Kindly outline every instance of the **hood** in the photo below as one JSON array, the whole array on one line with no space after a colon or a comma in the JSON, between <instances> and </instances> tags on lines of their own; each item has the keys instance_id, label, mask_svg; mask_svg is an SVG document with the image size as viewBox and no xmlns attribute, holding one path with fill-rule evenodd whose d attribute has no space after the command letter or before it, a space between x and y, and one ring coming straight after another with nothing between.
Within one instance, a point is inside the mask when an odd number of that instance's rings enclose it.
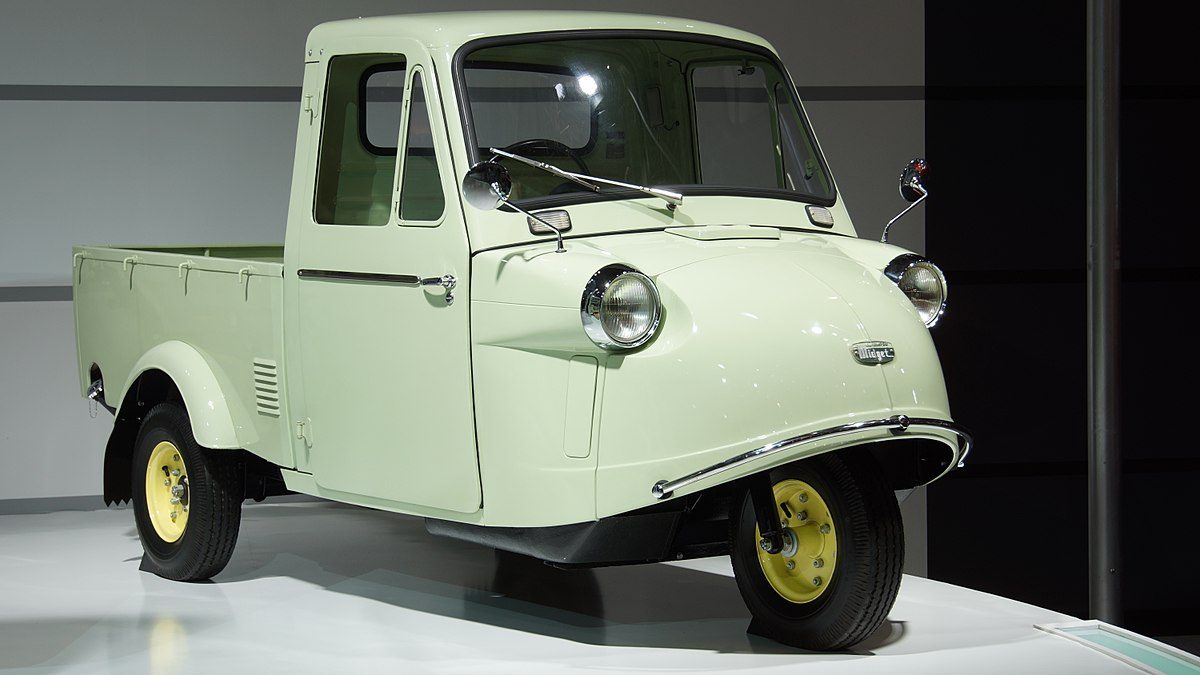
<instances>
[{"instance_id":1,"label":"hood","mask_svg":"<svg viewBox=\"0 0 1200 675\"><path fill-rule=\"evenodd\" d=\"M950 419L940 362L928 331L905 296L878 270L863 265L837 249L808 242L772 247L744 240L722 255L642 259L662 266L656 278L663 301L663 329L647 347L611 363L604 385L598 480L606 485L649 484L662 477L659 463L686 456L689 466L709 465L761 445L817 429L900 413ZM895 360L883 365L862 365L851 355L854 343L884 339L895 347Z\"/></svg>"}]
</instances>

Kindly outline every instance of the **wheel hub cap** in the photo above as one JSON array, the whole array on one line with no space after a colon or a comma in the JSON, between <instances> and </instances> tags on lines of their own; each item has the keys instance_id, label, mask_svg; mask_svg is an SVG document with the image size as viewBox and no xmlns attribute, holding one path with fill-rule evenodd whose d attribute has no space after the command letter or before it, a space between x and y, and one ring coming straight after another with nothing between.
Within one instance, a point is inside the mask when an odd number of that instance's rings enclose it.
<instances>
[{"instance_id":1,"label":"wheel hub cap","mask_svg":"<svg viewBox=\"0 0 1200 675\"><path fill-rule=\"evenodd\" d=\"M156 533L165 542L172 543L180 539L186 527L189 514L189 496L187 470L177 447L169 441L164 441L156 445L147 464L145 489L147 513Z\"/></svg>"},{"instance_id":2,"label":"wheel hub cap","mask_svg":"<svg viewBox=\"0 0 1200 675\"><path fill-rule=\"evenodd\" d=\"M783 528L783 548L778 554L771 554L759 549L757 555L766 580L778 594L790 602L799 603L811 602L821 596L829 586L836 568L837 554L836 531L829 508L823 497L810 485L800 480L788 479L775 484L773 490L779 519ZM761 533L756 529L756 538L761 538Z\"/></svg>"}]
</instances>

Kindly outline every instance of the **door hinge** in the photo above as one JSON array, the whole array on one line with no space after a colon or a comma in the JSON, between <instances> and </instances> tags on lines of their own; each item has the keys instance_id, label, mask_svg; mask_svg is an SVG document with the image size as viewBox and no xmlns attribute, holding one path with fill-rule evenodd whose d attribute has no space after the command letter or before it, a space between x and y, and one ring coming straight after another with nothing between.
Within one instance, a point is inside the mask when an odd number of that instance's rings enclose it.
<instances>
[{"instance_id":1,"label":"door hinge","mask_svg":"<svg viewBox=\"0 0 1200 675\"><path fill-rule=\"evenodd\" d=\"M295 437L300 440L304 440L306 447L313 447L312 422L308 417L295 422Z\"/></svg>"},{"instance_id":2,"label":"door hinge","mask_svg":"<svg viewBox=\"0 0 1200 675\"><path fill-rule=\"evenodd\" d=\"M311 126L315 118L315 112L312 106L313 95L307 93L304 97L304 103L301 111L308 114L308 124Z\"/></svg>"}]
</instances>

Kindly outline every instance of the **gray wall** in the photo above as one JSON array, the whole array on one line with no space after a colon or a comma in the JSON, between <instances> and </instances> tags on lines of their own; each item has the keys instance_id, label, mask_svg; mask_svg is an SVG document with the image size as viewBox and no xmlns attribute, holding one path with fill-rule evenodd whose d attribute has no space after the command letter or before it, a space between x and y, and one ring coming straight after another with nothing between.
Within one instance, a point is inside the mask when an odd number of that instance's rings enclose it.
<instances>
[{"instance_id":1,"label":"gray wall","mask_svg":"<svg viewBox=\"0 0 1200 675\"><path fill-rule=\"evenodd\" d=\"M260 3L220 0L192 4L155 0L45 0L35 3L6 3L0 39L0 501L99 494L100 457L111 418L103 412L93 420L78 393L69 292L71 245L79 243L279 242L283 238L294 129L294 88L300 86L302 49L307 31L318 22L363 15L498 7L482 1L408 2L306 0ZM883 223L902 206L894 184L904 161L924 151L923 2L837 2L673 0L654 5L655 12L723 23L762 34L778 48L807 100L807 109L859 232L877 238ZM912 569L924 570L924 496L918 492L906 502ZM923 212L918 209L892 238L898 244L921 251L924 241ZM508 2L512 8L594 9L595 2ZM611 1L605 9L636 12L648 9L646 2Z\"/></svg>"}]
</instances>

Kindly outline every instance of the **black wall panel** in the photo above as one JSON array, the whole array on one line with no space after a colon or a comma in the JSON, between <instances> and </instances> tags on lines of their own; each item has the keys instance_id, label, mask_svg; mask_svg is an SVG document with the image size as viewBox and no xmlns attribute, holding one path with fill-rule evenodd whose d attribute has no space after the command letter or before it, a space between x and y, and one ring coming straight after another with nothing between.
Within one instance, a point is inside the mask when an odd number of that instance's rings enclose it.
<instances>
[{"instance_id":1,"label":"black wall panel","mask_svg":"<svg viewBox=\"0 0 1200 675\"><path fill-rule=\"evenodd\" d=\"M967 3L932 0L926 3L926 133L931 172L926 234L928 254L946 269L951 286L949 312L935 332L956 418L973 428L979 444L968 466L929 489L929 576L1087 617L1087 444L1086 197L1086 3ZM1194 215L1200 193L1200 61L1195 52L1195 17L1182 15L1184 4L1125 2L1122 17L1121 203L1122 291L1123 557L1124 625L1154 635L1200 633L1200 585L1194 580L1200 549L1200 444L1186 425L1197 408L1200 360L1189 345L1200 312L1200 219Z\"/></svg>"}]
</instances>

